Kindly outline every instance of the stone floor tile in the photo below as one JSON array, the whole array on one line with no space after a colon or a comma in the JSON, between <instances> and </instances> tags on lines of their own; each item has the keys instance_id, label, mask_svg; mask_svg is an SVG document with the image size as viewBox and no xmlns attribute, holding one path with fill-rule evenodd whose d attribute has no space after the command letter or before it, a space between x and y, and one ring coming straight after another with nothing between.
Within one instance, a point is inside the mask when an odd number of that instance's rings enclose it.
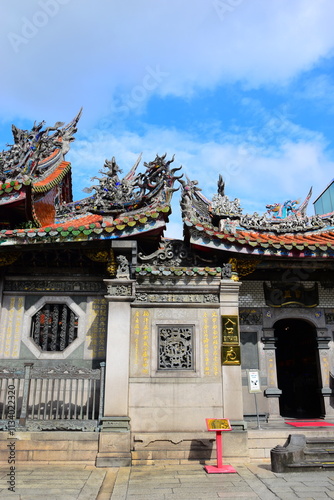
<instances>
[{"instance_id":1,"label":"stone floor tile","mask_svg":"<svg viewBox=\"0 0 334 500\"><path fill-rule=\"evenodd\" d=\"M0 496L1 500L20 500L21 498L22 497L18 494L12 492L6 491L5 493L1 493L0 491Z\"/></svg>"},{"instance_id":2,"label":"stone floor tile","mask_svg":"<svg viewBox=\"0 0 334 500\"><path fill-rule=\"evenodd\" d=\"M324 488L320 486L315 482L311 483L313 484L307 485L300 485L294 486L292 487L294 491L298 493L307 491L311 491L316 493L319 492L323 492L327 490L327 488Z\"/></svg>"},{"instance_id":3,"label":"stone floor tile","mask_svg":"<svg viewBox=\"0 0 334 500\"><path fill-rule=\"evenodd\" d=\"M181 466L170 465L109 468L97 468L90 466L72 466L68 464L57 467L25 463L16 475L16 493L7 491L6 476L8 468L0 468L0 500L146 500L231 500L244 499L255 500L319 500L325 498L334 500L334 472L294 473L273 473L264 467L249 464L239 465L236 474L207 474L201 465Z\"/></svg>"},{"instance_id":4,"label":"stone floor tile","mask_svg":"<svg viewBox=\"0 0 334 500\"><path fill-rule=\"evenodd\" d=\"M41 499L50 500L77 500L77 495L69 495L71 496L59 494L60 495L50 495L52 496L47 495L43 497L41 496L36 497L35 495L22 495L20 496L20 500L37 500ZM3 500L1 496L1 500ZM10 499L11 498L7 499L10 500Z\"/></svg>"},{"instance_id":5,"label":"stone floor tile","mask_svg":"<svg viewBox=\"0 0 334 500\"><path fill-rule=\"evenodd\" d=\"M129 500L162 500L174 498L174 496L168 495L163 494L165 493L160 494L153 492L151 493L147 492L142 494L137 495L136 493L132 494L131 495L127 494L126 499ZM114 496L111 498L114 500ZM116 500L118 500L117 498L116 496Z\"/></svg>"},{"instance_id":6,"label":"stone floor tile","mask_svg":"<svg viewBox=\"0 0 334 500\"><path fill-rule=\"evenodd\" d=\"M299 494L300 493L296 493L297 497L302 498L309 498L317 500L319 499L319 500L324 498L327 499L329 498L327 494L324 492L315 492L309 491Z\"/></svg>"},{"instance_id":7,"label":"stone floor tile","mask_svg":"<svg viewBox=\"0 0 334 500\"><path fill-rule=\"evenodd\" d=\"M37 497L42 497L46 495L48 495L51 499L51 496L59 495L61 492L64 496L68 495L69 496L74 495L78 496L78 490L76 489L62 489L60 484L57 488L47 488L49 489L34 487L36 488L20 488L16 487L15 489L15 493L22 495L29 495L33 496L34 495Z\"/></svg>"},{"instance_id":8,"label":"stone floor tile","mask_svg":"<svg viewBox=\"0 0 334 500\"><path fill-rule=\"evenodd\" d=\"M305 496L303 495L298 495L297 498L305 500L317 500L321 498L329 498L327 497L319 497L318 495L314 496L309 496L305 494Z\"/></svg>"},{"instance_id":9,"label":"stone floor tile","mask_svg":"<svg viewBox=\"0 0 334 500\"><path fill-rule=\"evenodd\" d=\"M181 490L171 496L166 496L166 499L169 500L207 500L209 494L212 498L212 496L217 500L219 499L217 492L208 491L205 493L200 493L195 490L191 491L183 491Z\"/></svg>"},{"instance_id":10,"label":"stone floor tile","mask_svg":"<svg viewBox=\"0 0 334 500\"><path fill-rule=\"evenodd\" d=\"M246 492L237 491L233 492L228 492L218 493L218 498L221 498L231 500L240 498L253 499L259 499L258 495L254 492Z\"/></svg>"},{"instance_id":11,"label":"stone floor tile","mask_svg":"<svg viewBox=\"0 0 334 500\"><path fill-rule=\"evenodd\" d=\"M227 492L223 491L218 493L218 498L227 498L231 500L235 498L257 498L258 500L259 496L253 491L231 491Z\"/></svg>"},{"instance_id":12,"label":"stone floor tile","mask_svg":"<svg viewBox=\"0 0 334 500\"><path fill-rule=\"evenodd\" d=\"M299 498L296 494L287 492L281 492L277 494L277 498L281 500L298 500Z\"/></svg>"},{"instance_id":13,"label":"stone floor tile","mask_svg":"<svg viewBox=\"0 0 334 500\"><path fill-rule=\"evenodd\" d=\"M171 488L166 488L152 487L149 485L145 488L132 488L130 485L127 491L127 495L132 495L137 494L138 496L143 494L144 496L145 492L154 493L161 495L172 495L173 493L173 489Z\"/></svg>"}]
</instances>

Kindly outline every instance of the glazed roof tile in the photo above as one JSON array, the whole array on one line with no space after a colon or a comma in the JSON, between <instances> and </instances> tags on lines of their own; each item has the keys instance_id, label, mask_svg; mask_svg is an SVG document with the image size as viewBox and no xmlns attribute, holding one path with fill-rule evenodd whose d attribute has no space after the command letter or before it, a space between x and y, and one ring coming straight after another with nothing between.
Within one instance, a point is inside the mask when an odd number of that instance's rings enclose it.
<instances>
[{"instance_id":1,"label":"glazed roof tile","mask_svg":"<svg viewBox=\"0 0 334 500\"><path fill-rule=\"evenodd\" d=\"M249 231L239 228L232 232L217 231L219 230L208 224L193 223L188 220L187 225L190 231L191 239L191 243L202 246L218 248L235 252L256 254L289 256L298 257L312 256L325 257L334 257L334 232L332 227L326 230L302 233L279 233L249 230Z\"/></svg>"},{"instance_id":2,"label":"glazed roof tile","mask_svg":"<svg viewBox=\"0 0 334 500\"><path fill-rule=\"evenodd\" d=\"M135 214L134 216L124 215L112 220L111 218L104 218L102 215L89 213L85 215L56 221L55 223L47 226L36 228L9 230L4 229L0 231L0 246L5 245L10 245L18 243L32 243L62 241L79 241L94 239L116 239L134 236L140 233L145 233L157 230L162 230L165 226L165 219L166 211L170 212L170 208L166 206L161 206L149 211L148 210L140 214Z\"/></svg>"},{"instance_id":3,"label":"glazed roof tile","mask_svg":"<svg viewBox=\"0 0 334 500\"><path fill-rule=\"evenodd\" d=\"M56 186L65 176L69 172L71 168L70 162L63 161L58 165L44 178L33 183L33 191L38 192L42 192L46 191L52 187Z\"/></svg>"}]
</instances>

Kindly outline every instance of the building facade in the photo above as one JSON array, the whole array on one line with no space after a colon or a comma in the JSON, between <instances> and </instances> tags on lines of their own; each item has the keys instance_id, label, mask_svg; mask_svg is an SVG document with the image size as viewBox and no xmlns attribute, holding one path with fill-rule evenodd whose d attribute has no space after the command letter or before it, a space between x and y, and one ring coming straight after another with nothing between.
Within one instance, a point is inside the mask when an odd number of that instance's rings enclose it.
<instances>
[{"instance_id":1,"label":"building facade","mask_svg":"<svg viewBox=\"0 0 334 500\"><path fill-rule=\"evenodd\" d=\"M144 164L144 173L137 173L141 157L123 178L115 159L107 160L95 185L87 189L89 197L74 203L71 197L71 165L64 160L81 114L69 124L45 128L40 123L29 132L13 128L15 144L1 156L0 215L1 313L0 409L3 440L14 424L19 441L30 440L20 459L53 460L48 450L32 444L48 432L72 443L72 448L53 455L54 459L90 460L101 466L153 463L158 460L180 461L211 459L213 439L206 431L205 418L229 418L233 429L226 441L230 457L248 458L247 421L255 417L254 395L249 392L248 371L257 372L261 388L256 397L261 418L272 423L289 418L333 418L332 374L334 306L333 275L333 215L306 217L306 208L311 192L300 206L295 202L268 206L267 215L244 215L238 199L229 200L221 177L218 181L218 192L211 201L204 196L195 181L184 181L181 170L164 156ZM164 240L163 235L171 211L170 204L173 192L180 187L185 240ZM15 412L8 398L10 391L15 393ZM83 453L85 441L92 445Z\"/></svg>"}]
</instances>

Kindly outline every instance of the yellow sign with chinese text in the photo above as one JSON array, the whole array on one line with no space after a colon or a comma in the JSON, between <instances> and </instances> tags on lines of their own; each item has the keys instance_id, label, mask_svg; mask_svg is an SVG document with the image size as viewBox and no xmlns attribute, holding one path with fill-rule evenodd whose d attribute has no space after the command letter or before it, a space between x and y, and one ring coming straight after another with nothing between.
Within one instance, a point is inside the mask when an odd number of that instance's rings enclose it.
<instances>
[{"instance_id":1,"label":"yellow sign with chinese text","mask_svg":"<svg viewBox=\"0 0 334 500\"><path fill-rule=\"evenodd\" d=\"M238 316L222 316L222 337L223 345L239 345L239 333Z\"/></svg>"}]
</instances>

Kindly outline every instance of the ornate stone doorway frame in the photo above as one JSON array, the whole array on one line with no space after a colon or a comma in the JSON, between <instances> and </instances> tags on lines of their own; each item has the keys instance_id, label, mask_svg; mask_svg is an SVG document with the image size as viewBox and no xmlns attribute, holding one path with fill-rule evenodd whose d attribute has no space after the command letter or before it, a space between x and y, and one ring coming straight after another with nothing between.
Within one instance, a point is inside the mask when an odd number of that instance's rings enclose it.
<instances>
[{"instance_id":1,"label":"ornate stone doorway frame","mask_svg":"<svg viewBox=\"0 0 334 500\"><path fill-rule=\"evenodd\" d=\"M266 369L268 381L267 389L263 393L268 399L269 421L281 421L282 417L280 414L279 399L282 392L278 387L276 357L275 352L277 348L277 342L274 325L281 319L297 319L305 321L312 325L316 331L316 340L319 357L320 383L320 391L323 398L324 413L325 418L334 420L334 409L330 403L330 396L332 396L332 391L330 387L330 364L329 360L330 350L329 342L332 338L328 336L327 328L322 314L317 315L314 310L306 310L302 308L289 309L285 308L274 310L271 307L264 315L263 337L261 339L265 356Z\"/></svg>"}]
</instances>

